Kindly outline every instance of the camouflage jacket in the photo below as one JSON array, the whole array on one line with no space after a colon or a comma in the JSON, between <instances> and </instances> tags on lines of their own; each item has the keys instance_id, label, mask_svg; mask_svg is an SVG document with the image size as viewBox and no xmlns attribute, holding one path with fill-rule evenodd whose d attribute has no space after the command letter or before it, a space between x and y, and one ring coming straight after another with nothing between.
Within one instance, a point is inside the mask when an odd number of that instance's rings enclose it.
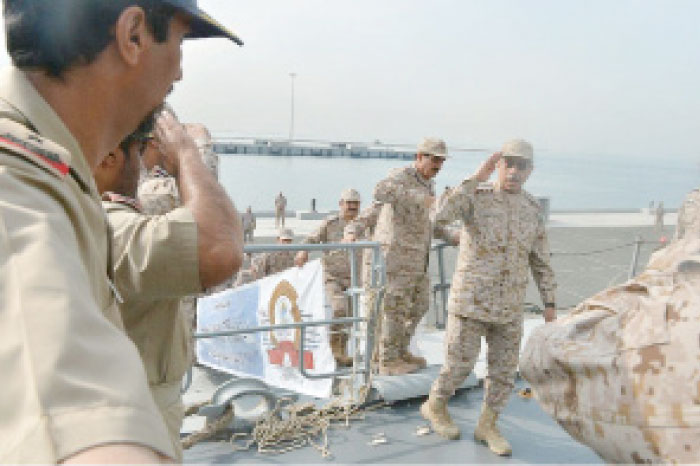
<instances>
[{"instance_id":1,"label":"camouflage jacket","mask_svg":"<svg viewBox=\"0 0 700 466\"><path fill-rule=\"evenodd\" d=\"M137 196L144 213L151 215L162 215L180 206L181 202L177 185L177 181L164 170L157 166L153 170L149 171L139 182L138 192Z\"/></svg>"},{"instance_id":2,"label":"camouflage jacket","mask_svg":"<svg viewBox=\"0 0 700 466\"><path fill-rule=\"evenodd\" d=\"M678 217L676 230L674 239L677 240L682 238L687 234L693 232L696 236L700 231L700 189L695 189L687 195L681 207L678 212Z\"/></svg>"},{"instance_id":3,"label":"camouflage jacket","mask_svg":"<svg viewBox=\"0 0 700 466\"><path fill-rule=\"evenodd\" d=\"M700 453L698 416L700 412L700 373L697 359L700 324L700 238L686 238L657 253L656 260L643 273L623 284L609 288L586 300L560 319L534 329L525 346L520 363L521 374L532 384L533 391L543 409L551 415L577 440L589 446L608 463L697 463Z\"/></svg>"},{"instance_id":4,"label":"camouflage jacket","mask_svg":"<svg viewBox=\"0 0 700 466\"><path fill-rule=\"evenodd\" d=\"M386 178L378 183L374 190L374 200L382 206L380 212L370 211L372 215L377 215L373 239L381 243L385 258L387 275L426 274L430 248L433 235L440 238L447 238L447 230L441 226L434 228L430 218L430 208L426 206L426 199L430 196L434 196L434 184L432 180L426 180L418 172L414 165L392 170Z\"/></svg>"},{"instance_id":5,"label":"camouflage jacket","mask_svg":"<svg viewBox=\"0 0 700 466\"><path fill-rule=\"evenodd\" d=\"M436 224L447 224L456 220L462 220L459 253L448 304L448 312L488 322L506 323L521 317L530 268L538 286L542 300L546 304L555 303L555 276L550 265L550 252L538 201L528 193L509 194L489 184L477 189L478 183L475 179L468 179L442 196L436 210L435 217Z\"/></svg>"},{"instance_id":6,"label":"camouflage jacket","mask_svg":"<svg viewBox=\"0 0 700 466\"><path fill-rule=\"evenodd\" d=\"M285 270L294 266L295 251L277 251L273 252L265 253L259 255L253 259L253 263L251 267L251 272L252 278L256 280Z\"/></svg>"},{"instance_id":7,"label":"camouflage jacket","mask_svg":"<svg viewBox=\"0 0 700 466\"><path fill-rule=\"evenodd\" d=\"M350 281L350 256L347 250L338 249L331 251L324 251L322 261L324 269L324 276L325 280L346 281ZM324 220L316 231L304 239L303 243L308 244L335 243L340 243L344 236L344 230L349 223L337 214L328 217ZM356 253L356 264L359 269L360 264L358 255Z\"/></svg>"}]
</instances>

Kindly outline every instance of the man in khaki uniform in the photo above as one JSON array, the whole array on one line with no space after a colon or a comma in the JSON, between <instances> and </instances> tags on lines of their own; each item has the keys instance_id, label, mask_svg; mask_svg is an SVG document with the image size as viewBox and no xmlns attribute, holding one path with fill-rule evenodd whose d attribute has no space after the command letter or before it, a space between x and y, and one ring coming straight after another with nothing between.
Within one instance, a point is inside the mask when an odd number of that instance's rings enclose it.
<instances>
[{"instance_id":1,"label":"man in khaki uniform","mask_svg":"<svg viewBox=\"0 0 700 466\"><path fill-rule=\"evenodd\" d=\"M195 2L156 0L145 10L140 2L56 0L4 0L7 45L13 64L0 75L0 284L0 370L5 388L0 403L0 463L111 462L153 463L176 456L167 431L148 390L145 374L136 348L123 332L113 284L107 227L91 169L163 99L175 80L180 79L180 46L188 32L200 36L227 35L196 7Z\"/></svg>"},{"instance_id":2,"label":"man in khaki uniform","mask_svg":"<svg viewBox=\"0 0 700 466\"><path fill-rule=\"evenodd\" d=\"M412 354L407 350L419 322L427 311L429 304L429 278L427 272L429 252L433 235L455 243L457 239L442 228L434 229L430 217L435 198L434 179L447 156L446 142L436 138L425 138L418 146L415 162L409 166L392 170L387 177L379 182L374 189L374 199L376 203L368 212L369 217L376 215L375 206L381 205L374 232L374 240L381 243L386 265L386 288L383 304L382 315L378 316L380 331L378 354L379 371L380 375L398 375L412 372L426 365L425 359ZM365 218L358 218L358 223L362 223Z\"/></svg>"},{"instance_id":3,"label":"man in khaki uniform","mask_svg":"<svg viewBox=\"0 0 700 466\"><path fill-rule=\"evenodd\" d=\"M555 283L545 229L538 201L522 189L533 168L533 150L530 144L522 140L511 140L483 163L477 172L441 198L435 214L436 224L447 224L460 219L463 223L458 260L449 295L445 363L430 392L429 398L421 407L421 414L431 422L435 432L449 439L459 439L460 431L447 412L447 402L473 369L480 350L482 336L486 337L488 370L486 378L483 409L473 437L487 444L492 451L500 455L510 455L511 447L496 428L497 418L507 402L514 385L523 326L523 306L529 271L533 274L545 306L544 316L546 321L555 319ZM487 180L498 165L498 179L495 185L479 185Z\"/></svg>"},{"instance_id":4,"label":"man in khaki uniform","mask_svg":"<svg viewBox=\"0 0 700 466\"><path fill-rule=\"evenodd\" d=\"M287 200L281 191L275 199L275 228L284 228L285 224L286 210Z\"/></svg>"},{"instance_id":5,"label":"man in khaki uniform","mask_svg":"<svg viewBox=\"0 0 700 466\"><path fill-rule=\"evenodd\" d=\"M654 254L643 272L626 283L609 288L584 301L555 323L535 329L526 343L520 366L522 375L532 384L534 395L542 407L575 439L587 445L608 463L700 463L700 424L697 416L700 404L700 371L698 367L698 347L700 340L700 206L696 189L686 199L681 210L676 240Z\"/></svg>"},{"instance_id":6,"label":"man in khaki uniform","mask_svg":"<svg viewBox=\"0 0 700 466\"><path fill-rule=\"evenodd\" d=\"M323 256L324 279L326 296L330 300L334 318L350 317L349 296L345 293L351 284L349 254L347 250L336 250L334 251L324 251ZM303 240L303 244L338 243L344 240L346 228L358 215L361 201L360 194L354 189L346 189L341 194L339 204L340 212L330 216L323 221L316 231ZM343 325L339 325L331 327L331 347L338 366L347 367L352 365L352 358L347 355L348 327ZM302 266L308 259L308 251L299 251L296 258L296 264ZM359 257L355 256L359 259L356 263L359 269L360 264Z\"/></svg>"},{"instance_id":7,"label":"man in khaki uniform","mask_svg":"<svg viewBox=\"0 0 700 466\"><path fill-rule=\"evenodd\" d=\"M295 264L295 251L275 251L261 254L253 258L251 268L251 278L255 280L278 273L294 266ZM280 244L291 244L293 240L293 231L288 228L280 230L277 242Z\"/></svg>"},{"instance_id":8,"label":"man in khaki uniform","mask_svg":"<svg viewBox=\"0 0 700 466\"><path fill-rule=\"evenodd\" d=\"M237 212L224 191L204 164L194 140L187 137L184 127L165 113L157 122L156 139L164 152L165 165L173 173L181 194L182 206L161 215L144 215L136 198L140 167L139 154L144 130L133 134L103 160L95 171L96 182L104 200L103 204L114 233L113 248L116 285L124 300L119 306L127 333L137 346L144 364L153 397L166 423L176 452L176 459L181 462L180 431L184 413L180 393L181 380L192 362L191 324L180 308L180 298L217 284L222 276L230 276L235 272L228 254L212 254L212 250L228 248L242 255L242 231ZM211 210L214 206L221 206L215 216Z\"/></svg>"}]
</instances>

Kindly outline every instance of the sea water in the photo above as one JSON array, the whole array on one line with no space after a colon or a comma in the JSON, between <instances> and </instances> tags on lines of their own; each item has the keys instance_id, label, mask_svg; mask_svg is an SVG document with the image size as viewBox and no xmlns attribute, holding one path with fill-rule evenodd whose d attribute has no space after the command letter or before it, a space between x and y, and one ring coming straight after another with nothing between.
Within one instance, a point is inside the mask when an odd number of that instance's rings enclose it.
<instances>
[{"instance_id":1,"label":"sea water","mask_svg":"<svg viewBox=\"0 0 700 466\"><path fill-rule=\"evenodd\" d=\"M536 155L534 172L526 184L526 190L537 196L549 197L552 210L638 209L648 207L650 202L663 201L666 208L678 207L686 193L700 185L700 157L674 158L659 156L654 158L630 156L600 156L596 155L540 153ZM288 210L310 210L312 199L316 199L316 210L323 211L337 209L340 192L346 188L356 188L361 194L364 206L371 199L374 186L393 168L409 165L411 161L401 160L233 155L220 155L220 181L241 211L249 205L256 211L270 211L274 209L274 198L281 190L288 199ZM441 193L446 186L454 186L477 169L479 164L489 154L476 152L452 153L436 178L437 194Z\"/></svg>"}]
</instances>

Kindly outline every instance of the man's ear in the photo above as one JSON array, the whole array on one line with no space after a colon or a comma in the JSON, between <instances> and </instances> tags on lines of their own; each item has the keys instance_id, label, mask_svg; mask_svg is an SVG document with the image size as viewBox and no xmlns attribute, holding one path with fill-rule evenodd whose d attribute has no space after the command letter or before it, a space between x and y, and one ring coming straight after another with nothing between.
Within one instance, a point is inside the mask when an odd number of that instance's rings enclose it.
<instances>
[{"instance_id":1,"label":"man's ear","mask_svg":"<svg viewBox=\"0 0 700 466\"><path fill-rule=\"evenodd\" d=\"M137 65L151 38L148 30L145 11L140 7L134 5L123 10L116 23L115 28L115 39L118 52L120 56L128 65L133 66Z\"/></svg>"},{"instance_id":2,"label":"man's ear","mask_svg":"<svg viewBox=\"0 0 700 466\"><path fill-rule=\"evenodd\" d=\"M108 168L106 169L112 168L116 166L118 162L118 158L115 152L110 152L108 155L103 158L99 165L103 168Z\"/></svg>"}]
</instances>

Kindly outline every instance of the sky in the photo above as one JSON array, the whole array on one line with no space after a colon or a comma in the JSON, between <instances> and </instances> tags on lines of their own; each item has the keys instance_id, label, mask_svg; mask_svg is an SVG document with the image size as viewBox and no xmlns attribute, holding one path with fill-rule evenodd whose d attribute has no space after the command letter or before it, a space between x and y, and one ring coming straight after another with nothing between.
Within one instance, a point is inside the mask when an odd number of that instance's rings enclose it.
<instances>
[{"instance_id":1,"label":"sky","mask_svg":"<svg viewBox=\"0 0 700 466\"><path fill-rule=\"evenodd\" d=\"M673 160L700 159L700 27L700 0L231 0L200 0L200 7L238 33L245 43L242 49L223 39L189 40L184 47L183 76L170 99L182 120L204 122L215 135L290 137L292 71L294 78L294 138L415 144L424 135L442 136L451 147L497 148L504 140L520 136L533 142L536 150L602 156L620 155ZM0 64L10 61L3 53Z\"/></svg>"}]
</instances>

